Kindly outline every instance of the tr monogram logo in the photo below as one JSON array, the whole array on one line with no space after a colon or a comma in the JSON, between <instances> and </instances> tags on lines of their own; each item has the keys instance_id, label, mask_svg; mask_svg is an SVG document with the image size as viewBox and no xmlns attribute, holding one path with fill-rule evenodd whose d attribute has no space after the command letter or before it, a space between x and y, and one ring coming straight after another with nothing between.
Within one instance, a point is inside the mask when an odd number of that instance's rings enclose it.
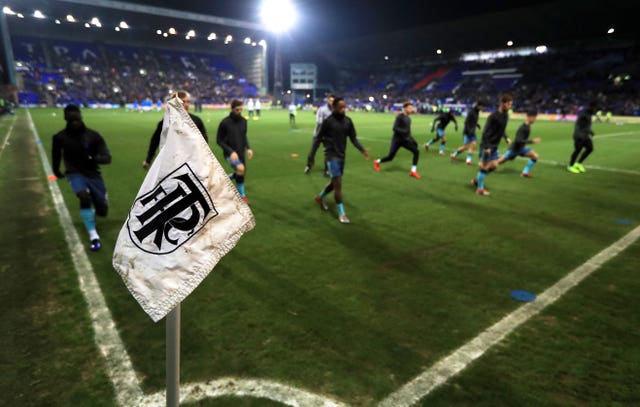
<instances>
[{"instance_id":1,"label":"tr monogram logo","mask_svg":"<svg viewBox=\"0 0 640 407\"><path fill-rule=\"evenodd\" d=\"M185 243L205 226L207 222L218 215L210 196L191 169L188 164L184 163L158 183L153 190L139 197L134 203L127 221L127 226L130 238L137 247L146 252L159 255L171 253Z\"/></svg>"}]
</instances>

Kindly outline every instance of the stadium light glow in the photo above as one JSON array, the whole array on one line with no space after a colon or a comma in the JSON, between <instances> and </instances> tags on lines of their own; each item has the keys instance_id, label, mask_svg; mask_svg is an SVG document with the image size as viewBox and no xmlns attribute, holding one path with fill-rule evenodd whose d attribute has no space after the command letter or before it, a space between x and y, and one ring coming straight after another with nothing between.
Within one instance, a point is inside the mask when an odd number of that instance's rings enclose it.
<instances>
[{"instance_id":1,"label":"stadium light glow","mask_svg":"<svg viewBox=\"0 0 640 407\"><path fill-rule=\"evenodd\" d=\"M548 50L547 46L543 45L540 45L535 48L535 49L537 53L542 54L547 52Z\"/></svg>"},{"instance_id":2,"label":"stadium light glow","mask_svg":"<svg viewBox=\"0 0 640 407\"><path fill-rule=\"evenodd\" d=\"M166 32L162 34L164 38L167 38L168 36L168 32L167 34Z\"/></svg>"},{"instance_id":3,"label":"stadium light glow","mask_svg":"<svg viewBox=\"0 0 640 407\"><path fill-rule=\"evenodd\" d=\"M89 23L99 28L103 27L102 26L101 22L100 22L99 18L95 17L93 17Z\"/></svg>"},{"instance_id":4,"label":"stadium light glow","mask_svg":"<svg viewBox=\"0 0 640 407\"><path fill-rule=\"evenodd\" d=\"M227 35L225 38L225 44L227 44L233 41L233 39L232 35Z\"/></svg>"},{"instance_id":5,"label":"stadium light glow","mask_svg":"<svg viewBox=\"0 0 640 407\"><path fill-rule=\"evenodd\" d=\"M130 28L126 22L125 21L121 21L119 24L119 28L125 29L129 29Z\"/></svg>"},{"instance_id":6,"label":"stadium light glow","mask_svg":"<svg viewBox=\"0 0 640 407\"><path fill-rule=\"evenodd\" d=\"M188 31L186 35L189 37L195 37L196 35L196 34L195 30L192 29Z\"/></svg>"},{"instance_id":7,"label":"stadium light glow","mask_svg":"<svg viewBox=\"0 0 640 407\"><path fill-rule=\"evenodd\" d=\"M69 14L66 17L66 21L70 23L75 23L76 21L76 20L73 15Z\"/></svg>"},{"instance_id":8,"label":"stadium light glow","mask_svg":"<svg viewBox=\"0 0 640 407\"><path fill-rule=\"evenodd\" d=\"M58 19L56 19L55 22L55 24L59 24L57 25L61 24L61 21Z\"/></svg>"},{"instance_id":9,"label":"stadium light glow","mask_svg":"<svg viewBox=\"0 0 640 407\"><path fill-rule=\"evenodd\" d=\"M257 44L256 42L252 42L251 45L252 46L254 47L258 45Z\"/></svg>"},{"instance_id":10,"label":"stadium light glow","mask_svg":"<svg viewBox=\"0 0 640 407\"><path fill-rule=\"evenodd\" d=\"M383 94L382 98L386 100L388 97L386 94Z\"/></svg>"},{"instance_id":11,"label":"stadium light glow","mask_svg":"<svg viewBox=\"0 0 640 407\"><path fill-rule=\"evenodd\" d=\"M371 96L368 98L369 102L374 102L375 98L372 96Z\"/></svg>"},{"instance_id":12,"label":"stadium light glow","mask_svg":"<svg viewBox=\"0 0 640 407\"><path fill-rule=\"evenodd\" d=\"M263 47L266 47L267 44L265 40L263 39L259 41L258 44L259 45Z\"/></svg>"},{"instance_id":13,"label":"stadium light glow","mask_svg":"<svg viewBox=\"0 0 640 407\"><path fill-rule=\"evenodd\" d=\"M436 52L436 54L440 55L444 52L440 49L437 49Z\"/></svg>"},{"instance_id":14,"label":"stadium light glow","mask_svg":"<svg viewBox=\"0 0 640 407\"><path fill-rule=\"evenodd\" d=\"M244 40L244 44L251 44L251 42L252 42L250 37L246 37Z\"/></svg>"},{"instance_id":15,"label":"stadium light glow","mask_svg":"<svg viewBox=\"0 0 640 407\"><path fill-rule=\"evenodd\" d=\"M117 32L121 31L120 30L120 27L117 27L117 26L113 29Z\"/></svg>"},{"instance_id":16,"label":"stadium light glow","mask_svg":"<svg viewBox=\"0 0 640 407\"><path fill-rule=\"evenodd\" d=\"M33 14L33 17L39 19L44 19L47 17L39 10L35 10Z\"/></svg>"},{"instance_id":17,"label":"stadium light glow","mask_svg":"<svg viewBox=\"0 0 640 407\"><path fill-rule=\"evenodd\" d=\"M389 60L389 56L384 56L384 60L387 61Z\"/></svg>"},{"instance_id":18,"label":"stadium light glow","mask_svg":"<svg viewBox=\"0 0 640 407\"><path fill-rule=\"evenodd\" d=\"M157 31L156 29L156 34L158 35L162 35L162 30L158 29Z\"/></svg>"},{"instance_id":19,"label":"stadium light glow","mask_svg":"<svg viewBox=\"0 0 640 407\"><path fill-rule=\"evenodd\" d=\"M278 33L287 31L292 27L295 22L297 15L294 7L290 0L264 0L262 5L260 14L264 25L270 31Z\"/></svg>"},{"instance_id":20,"label":"stadium light glow","mask_svg":"<svg viewBox=\"0 0 640 407\"><path fill-rule=\"evenodd\" d=\"M19 18L24 18L24 15L22 13L18 13L15 15Z\"/></svg>"},{"instance_id":21,"label":"stadium light glow","mask_svg":"<svg viewBox=\"0 0 640 407\"><path fill-rule=\"evenodd\" d=\"M507 46L511 47L512 46L514 45L514 42L510 40L508 41L507 42Z\"/></svg>"},{"instance_id":22,"label":"stadium light glow","mask_svg":"<svg viewBox=\"0 0 640 407\"><path fill-rule=\"evenodd\" d=\"M169 27L168 33L172 35L176 35L177 33L176 29L172 27L170 29Z\"/></svg>"},{"instance_id":23,"label":"stadium light glow","mask_svg":"<svg viewBox=\"0 0 640 407\"><path fill-rule=\"evenodd\" d=\"M616 31L615 30L612 26L612 28L609 28L607 32L607 34L612 34Z\"/></svg>"},{"instance_id":24,"label":"stadium light glow","mask_svg":"<svg viewBox=\"0 0 640 407\"><path fill-rule=\"evenodd\" d=\"M217 39L217 35L214 33L210 33L208 37L206 38L210 41L215 40Z\"/></svg>"},{"instance_id":25,"label":"stadium light glow","mask_svg":"<svg viewBox=\"0 0 640 407\"><path fill-rule=\"evenodd\" d=\"M89 28L92 26L88 23L85 23L84 26L85 28Z\"/></svg>"},{"instance_id":26,"label":"stadium light glow","mask_svg":"<svg viewBox=\"0 0 640 407\"><path fill-rule=\"evenodd\" d=\"M7 15L14 15L16 14L10 7L6 6L4 6L3 9L3 13Z\"/></svg>"}]
</instances>

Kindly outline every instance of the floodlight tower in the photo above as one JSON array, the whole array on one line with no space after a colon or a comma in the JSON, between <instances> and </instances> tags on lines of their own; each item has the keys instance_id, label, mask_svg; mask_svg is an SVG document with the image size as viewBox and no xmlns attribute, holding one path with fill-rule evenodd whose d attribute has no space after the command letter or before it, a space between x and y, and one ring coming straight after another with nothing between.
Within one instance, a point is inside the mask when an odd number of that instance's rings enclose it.
<instances>
[{"instance_id":1,"label":"floodlight tower","mask_svg":"<svg viewBox=\"0 0 640 407\"><path fill-rule=\"evenodd\" d=\"M273 95L277 98L281 95L283 87L283 79L281 49L281 38L282 34L288 31L294 24L296 17L296 12L291 0L264 0L261 10L261 18L266 28L275 34L274 63L274 76Z\"/></svg>"}]
</instances>

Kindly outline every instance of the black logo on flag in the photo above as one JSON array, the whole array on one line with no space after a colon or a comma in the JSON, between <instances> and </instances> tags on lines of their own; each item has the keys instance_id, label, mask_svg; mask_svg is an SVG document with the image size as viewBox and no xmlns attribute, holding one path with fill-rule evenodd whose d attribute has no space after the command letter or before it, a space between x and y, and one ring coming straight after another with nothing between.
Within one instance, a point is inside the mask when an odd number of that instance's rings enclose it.
<instances>
[{"instance_id":1,"label":"black logo on flag","mask_svg":"<svg viewBox=\"0 0 640 407\"><path fill-rule=\"evenodd\" d=\"M134 244L142 250L152 254L167 254L173 252L201 230L207 222L218 214L208 193L186 162L158 183L153 190L139 197L134 203L127 221L129 235Z\"/></svg>"}]
</instances>

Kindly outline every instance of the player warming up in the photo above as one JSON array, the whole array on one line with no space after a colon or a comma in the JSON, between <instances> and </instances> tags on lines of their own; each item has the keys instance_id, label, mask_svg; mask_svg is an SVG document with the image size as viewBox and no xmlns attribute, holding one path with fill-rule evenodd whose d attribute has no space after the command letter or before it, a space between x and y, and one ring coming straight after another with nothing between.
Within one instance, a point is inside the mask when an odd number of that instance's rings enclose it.
<instances>
[{"instance_id":1,"label":"player warming up","mask_svg":"<svg viewBox=\"0 0 640 407\"><path fill-rule=\"evenodd\" d=\"M313 198L323 210L329 210L323 199L330 193L334 192L335 200L339 214L338 218L341 223L346 224L351 222L344 211L342 192L342 178L344 170L346 146L347 138L349 138L352 144L364 155L365 159L369 159L369 154L360 143L357 138L354 126L350 118L345 115L346 104L343 98L335 98L333 104L333 113L323 123L319 135L314 144L318 144L322 142L324 146L325 159L330 173L331 180L321 192Z\"/></svg>"},{"instance_id":2,"label":"player warming up","mask_svg":"<svg viewBox=\"0 0 640 407\"><path fill-rule=\"evenodd\" d=\"M463 145L458 148L451 155L451 159L455 161L458 155L467 149L466 164L468 165L472 165L472 157L477 143L476 128L480 130L481 128L479 124L479 115L485 105L479 100L472 109L470 109L465 120L463 132Z\"/></svg>"},{"instance_id":3,"label":"player warming up","mask_svg":"<svg viewBox=\"0 0 640 407\"><path fill-rule=\"evenodd\" d=\"M432 123L431 134L436 130L436 137L432 138L432 139L423 145L428 152L431 145L439 140L441 140L439 151L439 155L444 155L446 142L445 129L450 122L453 121L455 128L456 132L458 128L457 122L453 113L450 109L446 108L445 111L441 112ZM436 122L437 124L437 131L436 128Z\"/></svg>"},{"instance_id":4,"label":"player warming up","mask_svg":"<svg viewBox=\"0 0 640 407\"><path fill-rule=\"evenodd\" d=\"M102 245L96 227L95 215L103 217L107 216L108 208L107 189L101 175L99 164L111 164L111 155L104 140L99 133L86 127L83 121L79 107L75 105L67 105L64 110L64 118L67 123L65 129L59 132L53 136L52 151L52 169L57 178L66 177L80 204L80 214L89 236L90 243L89 248L93 251L99 251ZM65 169L64 175L60 170L61 157L64 161Z\"/></svg>"},{"instance_id":5,"label":"player warming up","mask_svg":"<svg viewBox=\"0 0 640 407\"><path fill-rule=\"evenodd\" d=\"M476 177L472 181L476 186L476 193L480 195L490 195L489 191L485 189L485 179L487 175L498 167L499 155L498 148L501 138L504 138L508 146L510 142L505 132L508 120L508 113L511 108L514 100L510 94L503 94L500 99L500 104L498 110L492 113L488 118L484 128L479 152L480 160L479 165L480 169Z\"/></svg>"},{"instance_id":6,"label":"player warming up","mask_svg":"<svg viewBox=\"0 0 640 407\"><path fill-rule=\"evenodd\" d=\"M417 165L419 158L418 142L411 136L411 118L409 117L413 111L413 106L411 102L407 102L403 104L403 112L396 117L393 127L393 133L389 153L386 157L381 158L374 160L374 171L380 171L380 164L382 163L389 162L393 160L399 148L403 147L413 153L413 158L411 170L409 174L412 177L419 179L422 177L417 173Z\"/></svg>"},{"instance_id":7,"label":"player warming up","mask_svg":"<svg viewBox=\"0 0 640 407\"><path fill-rule=\"evenodd\" d=\"M522 177L531 177L530 171L539 158L537 153L526 145L540 143L540 138L529 139L531 131L531 126L536 120L538 112L534 109L527 111L525 122L518 128L514 141L509 146L509 148L506 153L502 156L498 162L498 165L502 165L505 161L513 160L519 156L530 158L526 165L521 174Z\"/></svg>"},{"instance_id":8,"label":"player warming up","mask_svg":"<svg viewBox=\"0 0 640 407\"><path fill-rule=\"evenodd\" d=\"M592 117L596 109L596 102L591 102L588 106L579 113L575 125L573 138L574 140L574 151L571 156L569 165L567 169L569 172L577 174L586 172L586 170L582 163L593 151L593 144L592 139L594 135L592 128ZM578 156L583 149L584 150L578 160Z\"/></svg>"},{"instance_id":9,"label":"player warming up","mask_svg":"<svg viewBox=\"0 0 640 407\"><path fill-rule=\"evenodd\" d=\"M245 193L245 180L246 168L245 151L247 159L252 159L253 155L247 136L247 120L242 116L243 104L240 100L234 99L231 103L231 111L229 115L220 122L217 133L217 143L222 149L225 158L235 172L230 175L231 179L235 180L238 191L243 200L248 203L248 199Z\"/></svg>"}]
</instances>

